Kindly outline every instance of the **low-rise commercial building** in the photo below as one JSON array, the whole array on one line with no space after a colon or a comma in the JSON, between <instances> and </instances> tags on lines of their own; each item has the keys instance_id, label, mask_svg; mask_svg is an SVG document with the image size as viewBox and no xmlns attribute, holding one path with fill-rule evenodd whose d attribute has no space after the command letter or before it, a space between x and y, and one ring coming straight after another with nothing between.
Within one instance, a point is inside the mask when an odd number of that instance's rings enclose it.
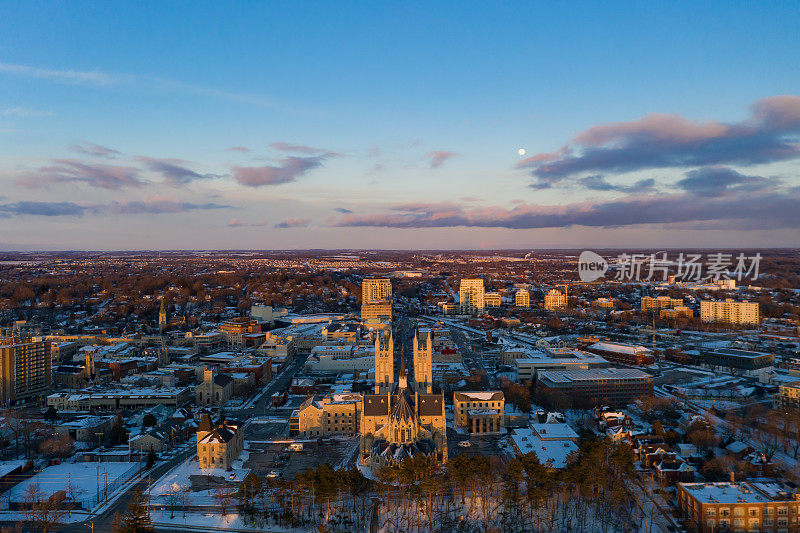
<instances>
[{"instance_id":1,"label":"low-rise commercial building","mask_svg":"<svg viewBox=\"0 0 800 533\"><path fill-rule=\"evenodd\" d=\"M653 364L655 360L650 349L643 346L635 345L630 345L605 341L601 341L590 345L586 349L590 352L596 354L613 363L629 365L648 365Z\"/></svg>"},{"instance_id":2,"label":"low-rise commercial building","mask_svg":"<svg viewBox=\"0 0 800 533\"><path fill-rule=\"evenodd\" d=\"M605 368L603 369L552 371L545 371L539 372L536 388L546 394L559 394L569 399L574 407L588 407L600 405L625 406L639 396L653 396L653 380L651 376L637 369L623 368Z\"/></svg>"},{"instance_id":3,"label":"low-rise commercial building","mask_svg":"<svg viewBox=\"0 0 800 533\"><path fill-rule=\"evenodd\" d=\"M795 381L790 383L780 384L778 392L773 397L773 404L775 409L782 410L800 410L800 381Z\"/></svg>"},{"instance_id":4,"label":"low-rise commercial building","mask_svg":"<svg viewBox=\"0 0 800 533\"><path fill-rule=\"evenodd\" d=\"M761 482L718 482L714 483L678 483L677 488L678 505L688 530L703 533L715 533L720 531L792 532L798 532L798 516L800 516L800 494L788 487L777 483Z\"/></svg>"}]
</instances>

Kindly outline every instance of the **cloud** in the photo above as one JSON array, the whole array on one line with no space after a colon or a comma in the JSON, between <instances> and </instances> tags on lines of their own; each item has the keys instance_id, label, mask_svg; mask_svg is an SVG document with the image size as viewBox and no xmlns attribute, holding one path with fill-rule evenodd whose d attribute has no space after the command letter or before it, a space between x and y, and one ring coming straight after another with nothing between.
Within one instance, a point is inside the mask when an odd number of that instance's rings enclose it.
<instances>
[{"instance_id":1,"label":"cloud","mask_svg":"<svg viewBox=\"0 0 800 533\"><path fill-rule=\"evenodd\" d=\"M740 190L727 195L708 197L689 193L669 194L634 195L610 201L573 203L561 206L543 206L524 203L510 208L496 207L465 207L449 203L397 205L391 207L389 213L361 215L343 215L336 225L342 227L434 228L451 227L476 227L522 229L567 227L573 226L612 227L653 224L664 225L680 223L715 221L738 227L800 228L800 211L796 208L800 200L800 190L784 189L756 193Z\"/></svg>"},{"instance_id":2,"label":"cloud","mask_svg":"<svg viewBox=\"0 0 800 533\"><path fill-rule=\"evenodd\" d=\"M275 228L285 229L288 228L305 228L311 223L311 219L301 218L289 218L279 223L275 224Z\"/></svg>"},{"instance_id":3,"label":"cloud","mask_svg":"<svg viewBox=\"0 0 800 533\"><path fill-rule=\"evenodd\" d=\"M238 218L233 218L228 222L228 227L260 227L268 225L268 222L249 223L245 222Z\"/></svg>"},{"instance_id":4,"label":"cloud","mask_svg":"<svg viewBox=\"0 0 800 533\"><path fill-rule=\"evenodd\" d=\"M430 168L437 168L441 167L443 163L449 159L458 155L458 153L450 151L444 151L438 150L436 151L431 151L426 157L429 161Z\"/></svg>"},{"instance_id":5,"label":"cloud","mask_svg":"<svg viewBox=\"0 0 800 533\"><path fill-rule=\"evenodd\" d=\"M226 151L246 152L250 152L250 149L246 147L242 146L233 146L226 149Z\"/></svg>"},{"instance_id":6,"label":"cloud","mask_svg":"<svg viewBox=\"0 0 800 533\"><path fill-rule=\"evenodd\" d=\"M108 204L80 204L72 202L55 202L23 201L12 203L0 204L0 216L5 215L23 216L24 215L53 217L68 216L81 216L85 214L154 214L179 213L197 210L224 209L232 207L230 206L210 203L196 204L157 197L153 197L141 201L115 202Z\"/></svg>"},{"instance_id":7,"label":"cloud","mask_svg":"<svg viewBox=\"0 0 800 533\"><path fill-rule=\"evenodd\" d=\"M29 215L53 217L62 216L81 216L88 211L94 211L96 207L81 205L71 202L52 202L30 201L21 201L18 202L0 205L0 213L4 213L8 216L13 215Z\"/></svg>"},{"instance_id":8,"label":"cloud","mask_svg":"<svg viewBox=\"0 0 800 533\"><path fill-rule=\"evenodd\" d=\"M316 155L325 154L329 156L340 155L329 150L303 145L297 145L284 142L272 142L269 146L278 151L300 154L311 155Z\"/></svg>"},{"instance_id":9,"label":"cloud","mask_svg":"<svg viewBox=\"0 0 800 533\"><path fill-rule=\"evenodd\" d=\"M92 143L84 143L79 145L72 145L68 148L72 151L93 157L97 157L113 159L121 153L116 150Z\"/></svg>"},{"instance_id":10,"label":"cloud","mask_svg":"<svg viewBox=\"0 0 800 533\"><path fill-rule=\"evenodd\" d=\"M601 175L591 175L578 180L579 185L586 189L594 191L616 191L630 193L639 193L652 191L655 187L655 180L651 178L647 179L642 179L629 186L617 184L613 184L607 181L605 177Z\"/></svg>"},{"instance_id":11,"label":"cloud","mask_svg":"<svg viewBox=\"0 0 800 533\"><path fill-rule=\"evenodd\" d=\"M234 166L232 171L235 181L242 185L250 187L257 187L269 185L278 185L293 182L311 170L321 167L326 159L331 156L325 154L307 157L291 156L282 159L278 166L244 167Z\"/></svg>"},{"instance_id":12,"label":"cloud","mask_svg":"<svg viewBox=\"0 0 800 533\"><path fill-rule=\"evenodd\" d=\"M177 186L184 185L195 180L210 179L220 177L219 175L209 174L201 174L187 167L187 162L179 159L169 158L155 158L144 156L138 156L136 159L145 165L149 170L161 174L167 183L173 186Z\"/></svg>"},{"instance_id":13,"label":"cloud","mask_svg":"<svg viewBox=\"0 0 800 533\"><path fill-rule=\"evenodd\" d=\"M213 203L204 203L198 204L178 201L160 197L155 197L141 201L113 202L107 207L107 211L111 213L124 214L157 214L180 213L199 210L208 210L227 209L232 208L232 206Z\"/></svg>"},{"instance_id":14,"label":"cloud","mask_svg":"<svg viewBox=\"0 0 800 533\"><path fill-rule=\"evenodd\" d=\"M335 210L334 211L345 214L349 214L353 212L352 210L345 208L341 207L337 207L333 209Z\"/></svg>"},{"instance_id":15,"label":"cloud","mask_svg":"<svg viewBox=\"0 0 800 533\"><path fill-rule=\"evenodd\" d=\"M290 112L297 112L271 97L259 95L231 92L169 79L118 73L110 73L93 70L87 71L81 71L66 69L56 69L6 63L0 63L0 73L46 80L61 83L105 88L119 86L138 88L150 91L154 90L197 95L209 98L214 98L271 108L275 108Z\"/></svg>"},{"instance_id":16,"label":"cloud","mask_svg":"<svg viewBox=\"0 0 800 533\"><path fill-rule=\"evenodd\" d=\"M114 77L108 74L97 71L88 71L60 70L5 63L0 63L0 72L44 79L49 79L57 81L75 84L82 84L105 85L111 84L116 81Z\"/></svg>"},{"instance_id":17,"label":"cloud","mask_svg":"<svg viewBox=\"0 0 800 533\"><path fill-rule=\"evenodd\" d=\"M89 163L71 159L59 159L53 161L53 165L41 167L34 171L25 172L16 182L21 185L30 188L40 188L63 183L82 183L92 187L113 190L117 190L128 187L137 188L142 186L147 182L140 178L140 170L134 167L126 166Z\"/></svg>"},{"instance_id":18,"label":"cloud","mask_svg":"<svg viewBox=\"0 0 800 533\"><path fill-rule=\"evenodd\" d=\"M56 116L57 112L41 110L25 107L14 107L5 109L0 114L0 115L5 116L24 118L39 118Z\"/></svg>"},{"instance_id":19,"label":"cloud","mask_svg":"<svg viewBox=\"0 0 800 533\"><path fill-rule=\"evenodd\" d=\"M677 186L690 193L700 196L715 196L740 192L753 192L779 185L780 180L767 178L759 176L748 176L726 167L705 167L687 172L684 178L677 182Z\"/></svg>"},{"instance_id":20,"label":"cloud","mask_svg":"<svg viewBox=\"0 0 800 533\"><path fill-rule=\"evenodd\" d=\"M800 158L800 96L785 95L761 99L750 105L751 115L747 120L730 124L715 122L698 123L680 116L654 113L632 121L597 125L580 132L564 147L557 152L538 154L519 163L518 167L530 170L540 188L552 186L565 178L588 172L599 173L610 172L621 173L646 169L722 165L754 165Z\"/></svg>"}]
</instances>

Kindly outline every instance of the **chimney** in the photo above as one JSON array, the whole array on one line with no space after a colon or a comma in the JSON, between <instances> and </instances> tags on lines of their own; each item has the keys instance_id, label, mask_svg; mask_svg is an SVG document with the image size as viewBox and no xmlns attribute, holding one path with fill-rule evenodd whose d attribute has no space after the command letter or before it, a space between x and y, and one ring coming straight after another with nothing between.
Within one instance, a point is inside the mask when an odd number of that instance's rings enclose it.
<instances>
[{"instance_id":1,"label":"chimney","mask_svg":"<svg viewBox=\"0 0 800 533\"><path fill-rule=\"evenodd\" d=\"M735 483L735 473L736 472L732 471L730 473L730 481L731 483Z\"/></svg>"}]
</instances>

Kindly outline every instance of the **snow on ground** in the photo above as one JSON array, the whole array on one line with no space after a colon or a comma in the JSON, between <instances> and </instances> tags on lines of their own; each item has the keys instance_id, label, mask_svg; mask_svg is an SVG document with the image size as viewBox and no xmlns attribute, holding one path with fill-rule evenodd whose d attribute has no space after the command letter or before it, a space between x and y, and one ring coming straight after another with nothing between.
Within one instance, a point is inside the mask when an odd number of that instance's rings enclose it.
<instances>
[{"instance_id":1,"label":"snow on ground","mask_svg":"<svg viewBox=\"0 0 800 533\"><path fill-rule=\"evenodd\" d=\"M225 482L239 484L251 470L242 467L242 463L249 458L249 452L244 451L238 460L233 463L231 471L219 468L209 469L201 469L196 456L192 456L172 469L152 484L151 494L154 499L164 500L168 499L170 493L188 490L192 488L191 476L211 476L217 478L222 478ZM190 493L191 505L214 505L213 490L201 490Z\"/></svg>"},{"instance_id":2,"label":"snow on ground","mask_svg":"<svg viewBox=\"0 0 800 533\"><path fill-rule=\"evenodd\" d=\"M128 478L139 469L139 463L125 462L94 463L89 462L81 462L77 463L64 463L48 467L30 478L14 486L4 497L4 501L21 501L28 485L37 484L47 496L61 490L67 490L68 481L72 486L73 496L76 500L87 500L95 497L98 493L103 494L107 480L109 484L121 478Z\"/></svg>"},{"instance_id":3,"label":"snow on ground","mask_svg":"<svg viewBox=\"0 0 800 533\"><path fill-rule=\"evenodd\" d=\"M298 529L282 527L272 524L259 526L253 525L245 525L244 521L238 514L230 513L224 517L220 514L214 513L188 512L185 518L182 512L176 509L174 518L170 518L171 512L167 510L161 511L150 511L151 519L156 526L183 526L186 530L193 531L224 530L241 531L257 531L261 532L266 530L276 533L293 533L308 532L307 528Z\"/></svg>"}]
</instances>

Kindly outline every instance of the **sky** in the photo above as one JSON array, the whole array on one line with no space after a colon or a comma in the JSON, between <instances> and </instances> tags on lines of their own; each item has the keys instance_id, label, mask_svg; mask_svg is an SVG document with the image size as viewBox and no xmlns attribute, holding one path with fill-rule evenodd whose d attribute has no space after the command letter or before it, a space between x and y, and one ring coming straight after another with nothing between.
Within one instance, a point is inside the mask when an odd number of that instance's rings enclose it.
<instances>
[{"instance_id":1,"label":"sky","mask_svg":"<svg viewBox=\"0 0 800 533\"><path fill-rule=\"evenodd\" d=\"M0 250L249 249L366 248L390 249L800 247L800 3L794 2L405 2L36 2L0 2Z\"/></svg>"}]
</instances>

